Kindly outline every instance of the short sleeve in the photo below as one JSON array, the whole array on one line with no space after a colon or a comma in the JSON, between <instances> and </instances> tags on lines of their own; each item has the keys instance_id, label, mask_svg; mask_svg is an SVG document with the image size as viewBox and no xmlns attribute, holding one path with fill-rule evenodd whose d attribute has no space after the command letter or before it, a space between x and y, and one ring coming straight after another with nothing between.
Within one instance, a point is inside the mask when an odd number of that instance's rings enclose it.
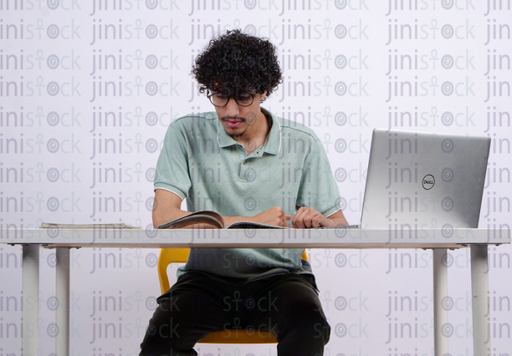
<instances>
[{"instance_id":1,"label":"short sleeve","mask_svg":"<svg viewBox=\"0 0 512 356\"><path fill-rule=\"evenodd\" d=\"M186 198L191 187L191 182L189 172L188 162L189 146L187 138L179 122L175 121L169 125L164 140L163 147L157 162L154 184L154 189L162 189L170 191L178 195L182 199Z\"/></svg>"},{"instance_id":2,"label":"short sleeve","mask_svg":"<svg viewBox=\"0 0 512 356\"><path fill-rule=\"evenodd\" d=\"M302 177L297 197L296 206L297 209L303 206L310 206L321 213L326 217L331 215L340 209L340 197L339 190L333 176L330 164L324 149L318 138L315 135L310 149L305 159L304 168L304 173Z\"/></svg>"}]
</instances>

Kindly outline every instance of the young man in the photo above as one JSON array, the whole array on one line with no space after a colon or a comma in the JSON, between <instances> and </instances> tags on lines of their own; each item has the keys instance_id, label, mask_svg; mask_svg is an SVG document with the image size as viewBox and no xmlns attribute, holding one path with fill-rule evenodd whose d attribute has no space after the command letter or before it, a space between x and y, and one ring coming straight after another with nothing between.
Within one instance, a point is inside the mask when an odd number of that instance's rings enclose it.
<instances>
[{"instance_id":1,"label":"young man","mask_svg":"<svg viewBox=\"0 0 512 356\"><path fill-rule=\"evenodd\" d=\"M299 124L278 118L259 106L282 81L275 48L270 42L235 30L213 40L197 58L193 71L201 92L206 92L216 112L183 117L174 121L169 127L157 165L153 222L155 226L199 210L213 210L219 212L228 224L238 220L253 221L285 227L300 228L347 225L339 206L339 193L322 145L312 130ZM301 249L192 249L186 265L178 270L178 281L169 291L158 298L159 305L150 321L140 355L198 355L193 349L196 342L213 330L248 328L273 332L278 341L278 355L309 356L322 355L331 331L322 310L314 277L309 262L300 259ZM187 211L181 210L181 201L187 198Z\"/></svg>"}]
</instances>

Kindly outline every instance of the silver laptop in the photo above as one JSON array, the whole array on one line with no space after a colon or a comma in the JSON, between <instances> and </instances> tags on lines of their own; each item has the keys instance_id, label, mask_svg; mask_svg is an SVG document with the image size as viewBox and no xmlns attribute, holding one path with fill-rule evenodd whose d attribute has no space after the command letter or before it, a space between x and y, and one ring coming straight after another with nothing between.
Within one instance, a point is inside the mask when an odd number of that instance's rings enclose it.
<instances>
[{"instance_id":1,"label":"silver laptop","mask_svg":"<svg viewBox=\"0 0 512 356\"><path fill-rule=\"evenodd\" d=\"M373 133L360 228L366 229L379 228L393 229L450 228L477 228L478 224L491 138L459 135L375 129Z\"/></svg>"}]
</instances>

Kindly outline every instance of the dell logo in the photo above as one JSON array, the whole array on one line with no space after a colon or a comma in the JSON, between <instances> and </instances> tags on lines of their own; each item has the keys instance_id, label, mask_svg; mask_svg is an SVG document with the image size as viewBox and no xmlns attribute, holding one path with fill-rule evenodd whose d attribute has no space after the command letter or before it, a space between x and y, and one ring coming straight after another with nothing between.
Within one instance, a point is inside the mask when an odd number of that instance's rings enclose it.
<instances>
[{"instance_id":1,"label":"dell logo","mask_svg":"<svg viewBox=\"0 0 512 356\"><path fill-rule=\"evenodd\" d=\"M422 185L425 190L429 190L432 189L435 183L435 180L433 176L429 174L422 178Z\"/></svg>"}]
</instances>

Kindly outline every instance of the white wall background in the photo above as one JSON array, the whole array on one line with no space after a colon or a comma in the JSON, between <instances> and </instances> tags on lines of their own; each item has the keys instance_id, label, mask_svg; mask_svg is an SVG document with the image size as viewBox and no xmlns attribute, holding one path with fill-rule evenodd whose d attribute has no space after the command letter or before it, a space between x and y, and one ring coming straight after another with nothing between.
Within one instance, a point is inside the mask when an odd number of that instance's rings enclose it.
<instances>
[{"instance_id":1,"label":"white wall background","mask_svg":"<svg viewBox=\"0 0 512 356\"><path fill-rule=\"evenodd\" d=\"M372 0L192 0L0 0L0 228L38 227L42 221L68 223L123 222L148 228L151 224L152 184L155 166L167 124L185 113L211 110L211 104L198 93L190 74L191 62L212 35L234 27L269 38L278 46L285 82L264 105L278 115L310 125L323 142L340 189L344 211L351 224L359 221L372 128L382 127L491 136L492 144L480 226L510 225L511 113L512 4L510 0ZM321 298L332 328L331 340L326 349L326 356L357 355L433 355L432 252L420 250L313 250L308 252L321 290ZM159 292L155 266L158 251L142 249L74 249L72 260L71 340L72 356L135 356ZM21 248L0 245L0 356L21 356ZM511 246L490 247L491 355L512 355L511 322ZM472 355L469 250L450 251L450 295L453 299L448 330L451 355ZM44 344L39 355L46 356L54 352L53 308L55 255L52 250L42 250L40 333ZM234 346L198 345L198 355L276 355L275 346ZM388 92L395 84L419 88L411 94ZM412 120L400 121L401 113L410 113Z\"/></svg>"}]
</instances>

